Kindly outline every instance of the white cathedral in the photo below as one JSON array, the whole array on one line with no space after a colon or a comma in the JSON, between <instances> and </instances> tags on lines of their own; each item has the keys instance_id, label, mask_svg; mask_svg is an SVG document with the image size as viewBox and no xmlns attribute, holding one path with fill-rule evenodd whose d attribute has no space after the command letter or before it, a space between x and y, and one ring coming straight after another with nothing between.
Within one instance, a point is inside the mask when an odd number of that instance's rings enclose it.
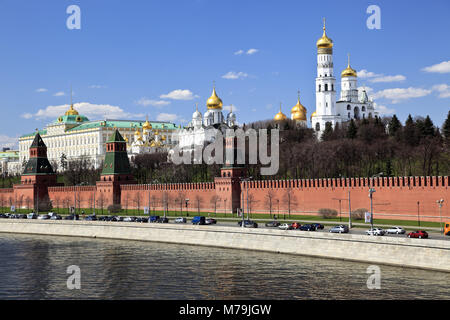
<instances>
[{"instance_id":1,"label":"white cathedral","mask_svg":"<svg viewBox=\"0 0 450 320\"><path fill-rule=\"evenodd\" d=\"M350 62L348 59L348 67L341 72L341 91L339 100L336 102L336 90L333 63L333 41L326 34L325 20L324 23L323 34L316 44L318 49L317 60L316 95L316 111L311 114L311 126L316 132L318 138L320 138L326 126L327 122L331 124L333 129L337 123L347 122L353 119L363 119L378 116L378 112L374 108L374 104L372 100L368 98L367 92L363 89L359 93L357 83L357 72L350 66ZM306 108L300 104L300 97L296 105L291 109L291 119L306 126ZM278 121L287 119L286 115L283 114L280 106L280 112L276 114L274 120Z\"/></svg>"},{"instance_id":2,"label":"white cathedral","mask_svg":"<svg viewBox=\"0 0 450 320\"><path fill-rule=\"evenodd\" d=\"M222 112L223 101L218 97L214 86L211 97L206 101L207 111L202 115L197 106L195 111L192 116L192 119L189 124L179 131L177 139L179 149L185 151L193 151L198 146L204 147L203 146L214 141L216 130L220 130L224 134L226 129L236 128L237 124L236 116L232 109L232 105L230 111L225 118Z\"/></svg>"}]
</instances>

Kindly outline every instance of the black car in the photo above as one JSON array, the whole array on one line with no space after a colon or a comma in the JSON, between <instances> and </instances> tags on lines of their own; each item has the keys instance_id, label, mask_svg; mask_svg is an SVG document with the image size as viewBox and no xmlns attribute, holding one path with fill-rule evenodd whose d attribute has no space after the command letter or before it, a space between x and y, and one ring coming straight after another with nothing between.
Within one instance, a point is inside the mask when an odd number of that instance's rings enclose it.
<instances>
[{"instance_id":1,"label":"black car","mask_svg":"<svg viewBox=\"0 0 450 320\"><path fill-rule=\"evenodd\" d=\"M90 215L84 218L86 219L83 220L88 221L97 221L97 217L94 215Z\"/></svg>"},{"instance_id":2,"label":"black car","mask_svg":"<svg viewBox=\"0 0 450 320\"><path fill-rule=\"evenodd\" d=\"M160 217L157 221L157 223L167 223L169 222L168 218L164 217Z\"/></svg>"},{"instance_id":3,"label":"black car","mask_svg":"<svg viewBox=\"0 0 450 320\"><path fill-rule=\"evenodd\" d=\"M275 220L276 221L272 221L265 224L266 227L273 227L275 228L280 226L280 223L279 222Z\"/></svg>"},{"instance_id":4,"label":"black car","mask_svg":"<svg viewBox=\"0 0 450 320\"><path fill-rule=\"evenodd\" d=\"M65 217L64 220L79 220L79 215L77 214L72 214L70 215Z\"/></svg>"},{"instance_id":5,"label":"black car","mask_svg":"<svg viewBox=\"0 0 450 320\"><path fill-rule=\"evenodd\" d=\"M324 229L324 225L323 225L319 223L312 223L312 225L317 229L315 230L319 229L323 230Z\"/></svg>"},{"instance_id":6,"label":"black car","mask_svg":"<svg viewBox=\"0 0 450 320\"><path fill-rule=\"evenodd\" d=\"M258 226L258 224L257 223L250 220L244 220L244 227L249 228L257 228ZM239 220L238 224L241 228L242 226L242 221L240 221Z\"/></svg>"},{"instance_id":7,"label":"black car","mask_svg":"<svg viewBox=\"0 0 450 320\"><path fill-rule=\"evenodd\" d=\"M311 224L308 224L300 226L299 230L304 231L315 231L316 229L317 228L313 225Z\"/></svg>"}]
</instances>

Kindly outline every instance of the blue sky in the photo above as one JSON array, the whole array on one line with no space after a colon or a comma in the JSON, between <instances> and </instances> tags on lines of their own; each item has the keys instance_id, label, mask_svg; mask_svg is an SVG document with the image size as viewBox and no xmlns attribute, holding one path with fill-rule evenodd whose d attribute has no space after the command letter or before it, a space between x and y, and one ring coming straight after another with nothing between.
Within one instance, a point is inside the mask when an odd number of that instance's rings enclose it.
<instances>
[{"instance_id":1,"label":"blue sky","mask_svg":"<svg viewBox=\"0 0 450 320\"><path fill-rule=\"evenodd\" d=\"M0 106L2 113L0 132L0 147L14 144L18 136L42 128L56 118L70 101L70 85L73 85L74 101L91 120L106 118L144 118L170 120L178 124L190 119L197 101L201 111L205 111L205 102L211 93L213 80L225 106L234 105L240 123L272 118L282 101L283 111L287 115L296 102L297 90L301 90L301 100L310 114L315 110L316 42L322 33L322 17L327 18L327 33L334 43L334 67L338 82L347 62L347 53L351 53L351 66L359 72L358 84L367 86L381 111L386 114L396 113L403 122L408 114L430 116L437 125L441 126L450 107L450 41L448 41L450 2L446 0L420 1L366 1L356 0L334 1L210 0L120 1L116 0L48 1L3 0L0 4L1 63L0 84ZM381 30L368 30L366 8L373 3L381 8ZM68 30L66 7L74 4L81 8L81 30Z\"/></svg>"}]
</instances>

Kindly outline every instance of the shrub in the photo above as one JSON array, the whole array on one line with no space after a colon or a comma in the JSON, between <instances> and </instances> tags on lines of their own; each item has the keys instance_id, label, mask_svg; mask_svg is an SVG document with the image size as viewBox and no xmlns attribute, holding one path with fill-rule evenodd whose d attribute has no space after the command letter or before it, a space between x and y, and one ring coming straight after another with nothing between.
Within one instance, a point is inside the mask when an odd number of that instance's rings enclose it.
<instances>
[{"instance_id":1,"label":"shrub","mask_svg":"<svg viewBox=\"0 0 450 320\"><path fill-rule=\"evenodd\" d=\"M119 204L112 204L107 207L107 210L111 213L118 213L122 211L121 205Z\"/></svg>"},{"instance_id":2,"label":"shrub","mask_svg":"<svg viewBox=\"0 0 450 320\"><path fill-rule=\"evenodd\" d=\"M326 208L322 208L320 209L319 210L319 215L324 218L327 219L337 217L338 213L337 210Z\"/></svg>"},{"instance_id":3,"label":"shrub","mask_svg":"<svg viewBox=\"0 0 450 320\"><path fill-rule=\"evenodd\" d=\"M361 220L365 219L365 212L369 211L365 208L360 208L355 210L351 212L351 218L354 220Z\"/></svg>"}]
</instances>

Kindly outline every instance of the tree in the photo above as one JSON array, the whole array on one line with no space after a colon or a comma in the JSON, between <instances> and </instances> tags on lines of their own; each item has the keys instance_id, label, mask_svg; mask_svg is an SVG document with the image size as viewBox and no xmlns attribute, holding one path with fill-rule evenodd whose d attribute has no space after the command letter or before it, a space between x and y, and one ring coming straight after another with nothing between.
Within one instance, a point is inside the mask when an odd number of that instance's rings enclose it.
<instances>
[{"instance_id":1,"label":"tree","mask_svg":"<svg viewBox=\"0 0 450 320\"><path fill-rule=\"evenodd\" d=\"M100 194L97 200L97 206L101 209L101 213L103 216L103 212L105 205L106 197L105 199L104 193L100 192Z\"/></svg>"},{"instance_id":2,"label":"tree","mask_svg":"<svg viewBox=\"0 0 450 320\"><path fill-rule=\"evenodd\" d=\"M327 141L331 140L333 132L332 122L326 122L325 125L325 129L323 133L322 134L321 138L323 141Z\"/></svg>"},{"instance_id":3,"label":"tree","mask_svg":"<svg viewBox=\"0 0 450 320\"><path fill-rule=\"evenodd\" d=\"M213 195L210 200L210 203L213 205L214 209L214 214L216 217L217 210L217 206L220 199L219 196L215 195Z\"/></svg>"},{"instance_id":4,"label":"tree","mask_svg":"<svg viewBox=\"0 0 450 320\"><path fill-rule=\"evenodd\" d=\"M185 203L186 195L185 193L181 192L179 192L175 198L175 202L178 206L179 204L180 211L181 216L183 213L183 207Z\"/></svg>"},{"instance_id":5,"label":"tree","mask_svg":"<svg viewBox=\"0 0 450 320\"><path fill-rule=\"evenodd\" d=\"M63 171L67 170L67 158L65 154L66 153L62 153L60 159L60 167L61 167Z\"/></svg>"},{"instance_id":6,"label":"tree","mask_svg":"<svg viewBox=\"0 0 450 320\"><path fill-rule=\"evenodd\" d=\"M446 119L443 126L442 131L442 132L444 136L444 142L447 148L450 150L450 111L449 111Z\"/></svg>"},{"instance_id":7,"label":"tree","mask_svg":"<svg viewBox=\"0 0 450 320\"><path fill-rule=\"evenodd\" d=\"M388 127L389 135L393 137L398 133L402 126L401 122L399 120L395 114L394 114L391 120L388 125Z\"/></svg>"},{"instance_id":8,"label":"tree","mask_svg":"<svg viewBox=\"0 0 450 320\"><path fill-rule=\"evenodd\" d=\"M288 212L288 216L290 219L291 215L291 208L297 204L295 195L293 193L293 189L289 187L285 191L284 199L287 207Z\"/></svg>"},{"instance_id":9,"label":"tree","mask_svg":"<svg viewBox=\"0 0 450 320\"><path fill-rule=\"evenodd\" d=\"M275 193L273 189L268 189L265 197L265 201L266 205L269 209L270 218L272 218L272 212L275 199Z\"/></svg>"},{"instance_id":10,"label":"tree","mask_svg":"<svg viewBox=\"0 0 450 320\"><path fill-rule=\"evenodd\" d=\"M351 119L347 129L347 135L346 135L348 139L355 139L357 135L357 128L354 120L352 119Z\"/></svg>"},{"instance_id":11,"label":"tree","mask_svg":"<svg viewBox=\"0 0 450 320\"><path fill-rule=\"evenodd\" d=\"M138 213L139 213L141 205L141 196L140 192L136 192L133 199L134 202Z\"/></svg>"},{"instance_id":12,"label":"tree","mask_svg":"<svg viewBox=\"0 0 450 320\"><path fill-rule=\"evenodd\" d=\"M202 200L202 198L198 195L196 195L194 199L195 201L196 206L198 215L200 215L200 211Z\"/></svg>"}]
</instances>

